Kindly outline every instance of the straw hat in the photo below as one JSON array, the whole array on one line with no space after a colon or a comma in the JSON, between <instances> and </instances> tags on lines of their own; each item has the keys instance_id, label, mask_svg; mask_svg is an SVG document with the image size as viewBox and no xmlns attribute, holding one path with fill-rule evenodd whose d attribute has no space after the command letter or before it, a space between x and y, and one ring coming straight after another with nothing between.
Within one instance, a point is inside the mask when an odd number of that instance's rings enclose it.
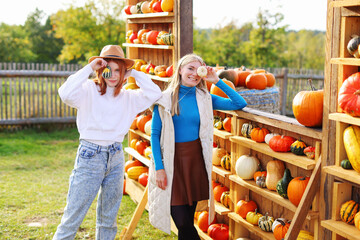
<instances>
[{"instance_id":1,"label":"straw hat","mask_svg":"<svg viewBox=\"0 0 360 240\"><path fill-rule=\"evenodd\" d=\"M130 68L134 65L135 61L124 57L124 53L121 47L117 45L106 45L102 50L100 54L100 56L94 56L90 57L88 61L89 63L95 59L96 58L103 58L120 59L124 61L128 70Z\"/></svg>"}]
</instances>

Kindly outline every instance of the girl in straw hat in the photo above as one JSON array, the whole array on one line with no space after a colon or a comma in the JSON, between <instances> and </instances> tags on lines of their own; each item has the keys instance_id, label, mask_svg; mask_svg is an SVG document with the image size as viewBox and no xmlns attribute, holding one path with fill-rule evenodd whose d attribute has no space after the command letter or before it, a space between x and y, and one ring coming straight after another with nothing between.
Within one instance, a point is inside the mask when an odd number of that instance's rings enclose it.
<instances>
[{"instance_id":1,"label":"girl in straw hat","mask_svg":"<svg viewBox=\"0 0 360 240\"><path fill-rule=\"evenodd\" d=\"M80 134L80 142L70 180L66 206L61 220L53 239L73 239L87 212L97 194L96 239L102 239L107 240L115 238L117 230L116 218L123 192L124 170L124 155L122 147L122 142L137 114L145 110L161 96L161 89L155 84L143 73L130 68L135 64L133 60L125 58L122 48L116 45L108 45L103 48L99 56L90 57L88 65L69 77L65 83L59 88L59 95L64 103L77 109L77 127ZM125 79L130 76L134 77L140 89L135 91L122 88ZM87 79L94 70L97 77L93 80Z\"/></svg>"},{"instance_id":2,"label":"girl in straw hat","mask_svg":"<svg viewBox=\"0 0 360 240\"><path fill-rule=\"evenodd\" d=\"M171 216L178 230L178 239L187 240L193 240L200 239L194 226L194 213L197 207L207 207L209 199L209 216L212 223L214 216L214 199L211 184L213 137L213 109L226 110L236 110L244 108L247 104L241 96L219 78L212 67L207 67L200 56L193 54L188 54L180 59L172 80L167 90L163 91L163 96L156 102L154 107L151 133L151 144L155 163L150 165L149 174L149 217L152 225L170 234ZM219 87L230 98L225 98L210 94L207 89L205 80Z\"/></svg>"}]
</instances>

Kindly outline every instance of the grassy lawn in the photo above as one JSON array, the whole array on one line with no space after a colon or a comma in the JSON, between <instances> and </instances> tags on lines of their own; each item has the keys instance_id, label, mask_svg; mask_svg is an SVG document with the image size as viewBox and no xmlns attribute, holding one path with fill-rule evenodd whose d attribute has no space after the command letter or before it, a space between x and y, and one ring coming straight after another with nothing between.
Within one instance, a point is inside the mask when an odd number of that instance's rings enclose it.
<instances>
[{"instance_id":1,"label":"grassy lawn","mask_svg":"<svg viewBox=\"0 0 360 240\"><path fill-rule=\"evenodd\" d=\"M69 177L71 173L78 144L78 131L74 128L48 131L36 129L29 129L16 132L0 132L0 239L37 239L51 239L61 219L66 200ZM176 234L168 235L152 227L148 220L148 213L145 211L133 235L133 239L176 239ZM95 200L81 226L75 239L95 239L96 200ZM124 195L118 215L118 236L122 229L129 223L136 206L129 196ZM128 146L126 141L123 146Z\"/></svg>"}]
</instances>

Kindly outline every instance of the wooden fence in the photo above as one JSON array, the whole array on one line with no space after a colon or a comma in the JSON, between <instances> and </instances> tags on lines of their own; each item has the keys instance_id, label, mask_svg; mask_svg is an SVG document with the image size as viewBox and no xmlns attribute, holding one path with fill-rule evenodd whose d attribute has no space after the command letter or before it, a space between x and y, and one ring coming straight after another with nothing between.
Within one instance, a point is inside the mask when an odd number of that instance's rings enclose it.
<instances>
[{"instance_id":1,"label":"wooden fence","mask_svg":"<svg viewBox=\"0 0 360 240\"><path fill-rule=\"evenodd\" d=\"M75 122L76 110L65 105L60 99L58 95L57 90L66 79L70 75L83 66L79 65L48 65L48 66L32 64L10 64L6 65L0 63L0 125L21 125L51 123L71 123ZM276 79L276 85L280 90L280 111L282 115L292 116L292 100L297 92L304 90L310 90L308 83L308 78L313 79L314 86L318 89L322 89L324 77L321 71L316 72L311 70L302 71L291 69L284 68L280 69L265 69L275 74ZM24 68L27 70L18 70Z\"/></svg>"}]
</instances>

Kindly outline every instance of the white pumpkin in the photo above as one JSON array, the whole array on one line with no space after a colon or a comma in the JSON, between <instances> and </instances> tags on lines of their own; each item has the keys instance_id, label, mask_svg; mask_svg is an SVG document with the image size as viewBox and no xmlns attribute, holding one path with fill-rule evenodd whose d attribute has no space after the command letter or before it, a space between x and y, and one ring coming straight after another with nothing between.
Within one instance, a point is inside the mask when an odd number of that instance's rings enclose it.
<instances>
[{"instance_id":1,"label":"white pumpkin","mask_svg":"<svg viewBox=\"0 0 360 240\"><path fill-rule=\"evenodd\" d=\"M151 134L151 128L152 120L148 120L150 121L147 121L144 127L145 133L150 136Z\"/></svg>"},{"instance_id":2,"label":"white pumpkin","mask_svg":"<svg viewBox=\"0 0 360 240\"><path fill-rule=\"evenodd\" d=\"M130 7L130 10L131 14L137 14L137 7L138 6L134 5Z\"/></svg>"},{"instance_id":3,"label":"white pumpkin","mask_svg":"<svg viewBox=\"0 0 360 240\"><path fill-rule=\"evenodd\" d=\"M270 139L275 136L280 135L276 133L268 133L265 137L265 143L268 144L269 144Z\"/></svg>"},{"instance_id":4,"label":"white pumpkin","mask_svg":"<svg viewBox=\"0 0 360 240\"><path fill-rule=\"evenodd\" d=\"M284 218L279 218L275 219L275 220L272 225L272 231L274 231L275 227L279 224L280 224L282 223L278 220L280 220L286 223L288 221Z\"/></svg>"},{"instance_id":5,"label":"white pumpkin","mask_svg":"<svg viewBox=\"0 0 360 240\"><path fill-rule=\"evenodd\" d=\"M253 179L254 174L259 168L260 163L258 159L256 157L248 155L242 155L237 159L235 167L236 174L242 178L243 179Z\"/></svg>"},{"instance_id":6,"label":"white pumpkin","mask_svg":"<svg viewBox=\"0 0 360 240\"><path fill-rule=\"evenodd\" d=\"M150 2L148 1L144 1L141 5L141 9L142 13L149 13L151 12L150 7Z\"/></svg>"},{"instance_id":7,"label":"white pumpkin","mask_svg":"<svg viewBox=\"0 0 360 240\"><path fill-rule=\"evenodd\" d=\"M220 166L221 164L221 158L227 154L227 152L224 148L216 147L217 148L213 148L212 163L212 164L216 166Z\"/></svg>"}]
</instances>

